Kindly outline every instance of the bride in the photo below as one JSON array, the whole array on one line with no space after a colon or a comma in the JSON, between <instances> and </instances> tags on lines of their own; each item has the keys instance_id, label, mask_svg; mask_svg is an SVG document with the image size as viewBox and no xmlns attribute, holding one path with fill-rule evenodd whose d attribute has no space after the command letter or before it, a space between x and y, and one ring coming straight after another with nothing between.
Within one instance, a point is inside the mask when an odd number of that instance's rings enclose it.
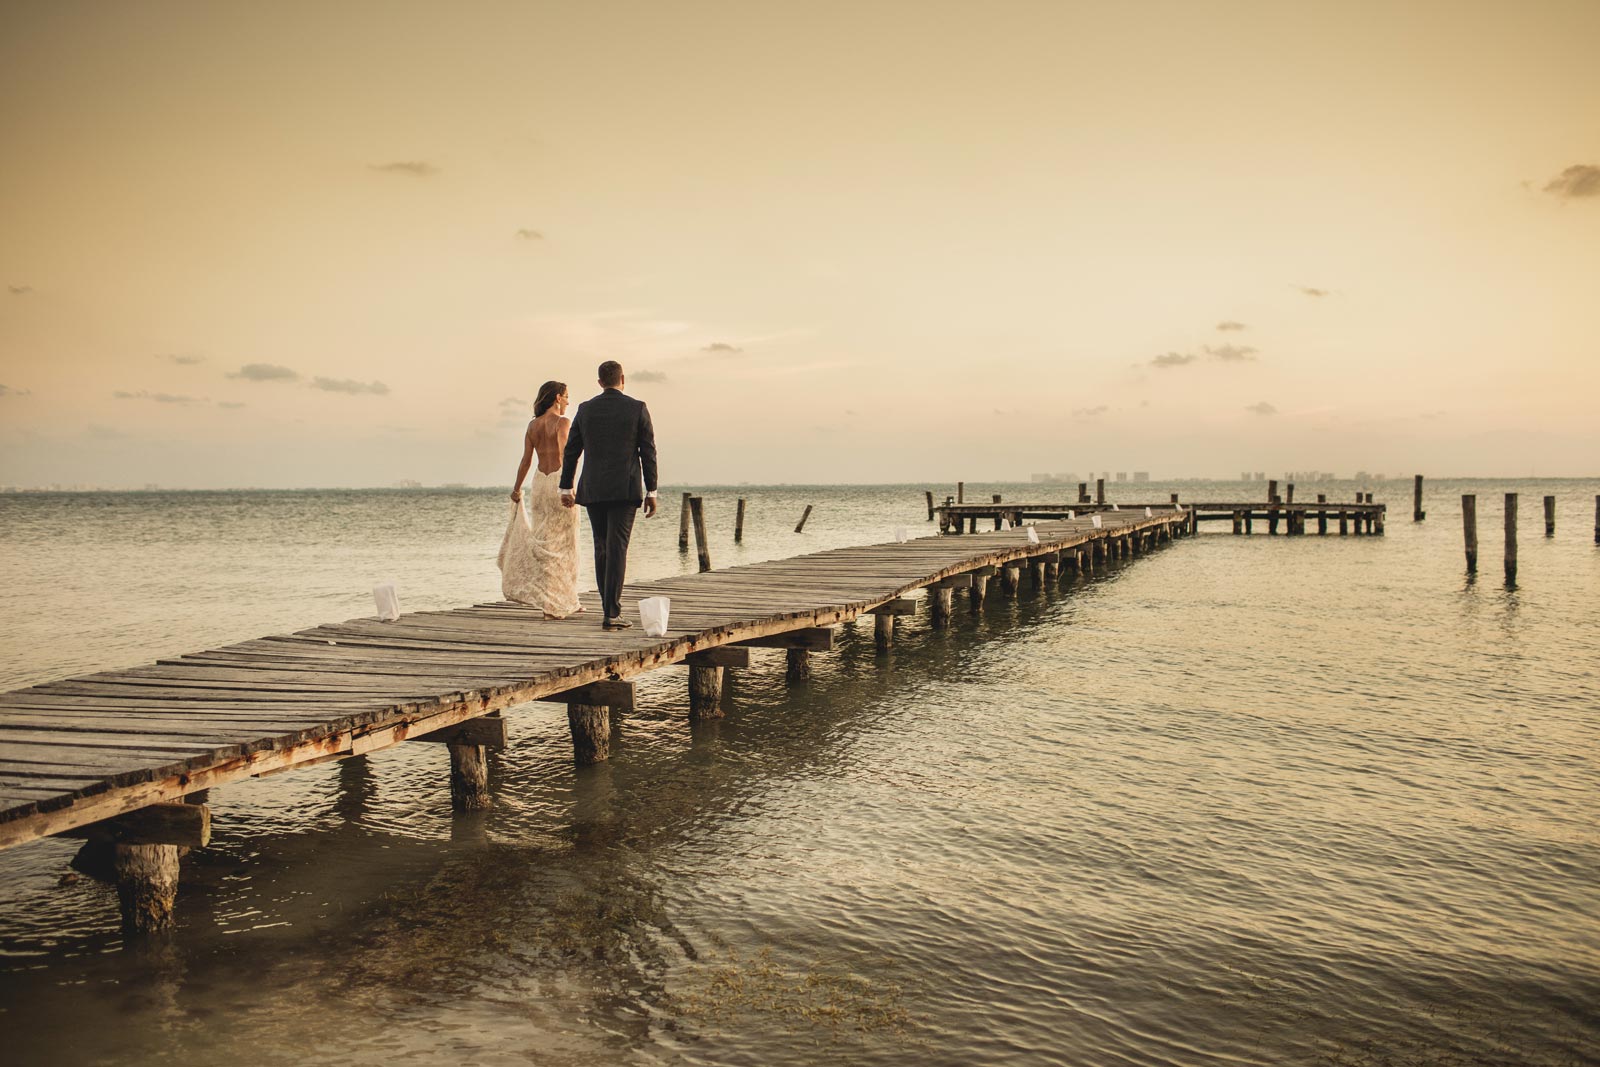
<instances>
[{"instance_id":1,"label":"bride","mask_svg":"<svg viewBox=\"0 0 1600 1067\"><path fill-rule=\"evenodd\" d=\"M578 509L562 506L558 485L571 420L563 416L570 402L566 384L550 380L539 388L533 416L524 435L524 447L510 499L513 503L512 521L499 555L503 592L507 599L541 607L546 618L561 618L583 610L579 603L577 581ZM531 519L522 506L522 485L536 456L538 461L530 498Z\"/></svg>"}]
</instances>

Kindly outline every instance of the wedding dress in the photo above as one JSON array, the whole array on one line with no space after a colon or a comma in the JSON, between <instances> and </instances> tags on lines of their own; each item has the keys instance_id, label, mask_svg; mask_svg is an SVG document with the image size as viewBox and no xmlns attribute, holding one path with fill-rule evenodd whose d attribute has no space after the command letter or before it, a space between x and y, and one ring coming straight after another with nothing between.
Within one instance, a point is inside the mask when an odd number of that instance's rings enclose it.
<instances>
[{"instance_id":1,"label":"wedding dress","mask_svg":"<svg viewBox=\"0 0 1600 1067\"><path fill-rule=\"evenodd\" d=\"M534 470L531 488L525 496L530 510L513 501L510 522L497 559L502 573L502 591L506 599L542 608L547 617L562 618L581 610L577 589L579 519L577 509L561 506L559 491L559 470L547 473Z\"/></svg>"}]
</instances>

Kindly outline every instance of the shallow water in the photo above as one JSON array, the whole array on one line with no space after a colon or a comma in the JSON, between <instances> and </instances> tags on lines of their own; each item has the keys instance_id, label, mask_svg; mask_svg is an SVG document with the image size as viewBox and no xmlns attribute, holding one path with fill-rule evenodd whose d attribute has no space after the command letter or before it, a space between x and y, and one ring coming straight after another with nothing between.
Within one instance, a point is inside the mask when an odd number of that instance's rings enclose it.
<instances>
[{"instance_id":1,"label":"shallow water","mask_svg":"<svg viewBox=\"0 0 1600 1067\"><path fill-rule=\"evenodd\" d=\"M870 627L848 627L805 687L787 687L777 652L730 678L725 721L691 730L682 669L646 676L608 764L575 772L559 704L511 711L513 743L492 764L494 811L452 817L442 749L415 745L213 791L214 845L185 859L177 934L165 943L124 950L112 889L67 873L73 843L45 840L0 855L0 1043L8 1063L298 1063L803 1064L826 1058L869 1064L1570 1064L1600 1061L1600 772L1596 765L1599 554L1591 530L1597 482L1430 482L1427 522L1409 522L1410 484L1388 483L1391 516L1385 537L1231 537L1223 527L1016 602L997 597L944 633L913 620L890 657L874 656ZM393 579L408 609L496 598L493 558L506 507L497 493L464 491L0 496L0 686L6 688L368 613L373 582ZM717 566L927 531L920 487L705 489ZM676 513L638 525L634 577L693 569L676 551ZM1522 493L1520 586L1499 581L1500 492ZM1462 576L1458 496L1479 492L1483 571L1475 583ZM1113 500L1242 495L1243 486L1111 486ZM751 499L744 547L731 545L733 498ZM1543 538L1538 497L1559 495L1557 537ZM1041 496L1026 486L969 486L969 498ZM802 536L791 530L807 502L819 503ZM1316 486L1346 500L1352 485Z\"/></svg>"}]
</instances>

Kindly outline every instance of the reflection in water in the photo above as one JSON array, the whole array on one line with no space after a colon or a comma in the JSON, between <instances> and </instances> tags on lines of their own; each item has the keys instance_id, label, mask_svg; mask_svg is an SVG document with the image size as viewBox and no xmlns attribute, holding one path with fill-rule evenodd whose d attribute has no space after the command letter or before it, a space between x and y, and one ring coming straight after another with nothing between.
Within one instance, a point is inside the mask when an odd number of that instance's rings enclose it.
<instances>
[{"instance_id":1,"label":"reflection in water","mask_svg":"<svg viewBox=\"0 0 1600 1067\"><path fill-rule=\"evenodd\" d=\"M756 650L751 668L726 672L725 719L689 724L685 672L665 669L638 680L638 710L616 718L612 761L575 769L561 704L509 710L510 747L491 756L492 810L452 818L443 749L423 743L215 791L215 844L187 858L174 939L121 953L113 892L88 880L60 885L71 843L47 840L6 854L0 865L0 1034L9 1062L490 1063L1084 1063L1196 1064L1575 1063L1596 1059L1600 989L1600 809L1593 756L1592 599L1600 590L1600 553L1559 540L1525 545L1519 589L1460 583L1459 534L1440 507L1437 524L1395 525L1384 539L1203 536L1012 601L995 589L978 617L960 607L948 633L904 619L891 654L875 654L870 623L845 628L806 686L785 686L783 652ZM393 503L306 502L288 493L260 505L293 542L305 521L299 569L261 572L257 610L303 623L364 611L339 600L355 554L374 551L451 603L483 598L481 546L385 527ZM815 514L803 548L846 542L920 496L872 489ZM170 652L271 628L249 618L189 623L155 585L140 610L168 617ZM752 502L745 542L789 555L795 493L743 489ZM46 658L105 656L92 640L152 640L137 619L73 630L66 612ZM116 526L152 554L207 505L184 497L160 523L121 513ZM416 501L428 530L470 530L476 494ZM675 572L674 527L641 523L640 574ZM290 572L324 608L270 598ZM39 537L30 567L49 575L56 549ZM243 510L218 521L240 539L256 537ZM484 495L482 511L498 525L500 500ZM13 677L45 667L13 660Z\"/></svg>"}]
</instances>

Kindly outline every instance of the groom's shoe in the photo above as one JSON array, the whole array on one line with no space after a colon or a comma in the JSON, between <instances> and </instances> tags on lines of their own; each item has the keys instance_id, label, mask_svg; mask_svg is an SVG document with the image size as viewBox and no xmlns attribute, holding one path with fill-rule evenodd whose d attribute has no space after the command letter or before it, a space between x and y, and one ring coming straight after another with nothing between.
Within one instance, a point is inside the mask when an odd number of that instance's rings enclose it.
<instances>
[{"instance_id":1,"label":"groom's shoe","mask_svg":"<svg viewBox=\"0 0 1600 1067\"><path fill-rule=\"evenodd\" d=\"M608 618L603 621L602 627L606 630L621 630L631 628L632 623L622 618Z\"/></svg>"}]
</instances>

